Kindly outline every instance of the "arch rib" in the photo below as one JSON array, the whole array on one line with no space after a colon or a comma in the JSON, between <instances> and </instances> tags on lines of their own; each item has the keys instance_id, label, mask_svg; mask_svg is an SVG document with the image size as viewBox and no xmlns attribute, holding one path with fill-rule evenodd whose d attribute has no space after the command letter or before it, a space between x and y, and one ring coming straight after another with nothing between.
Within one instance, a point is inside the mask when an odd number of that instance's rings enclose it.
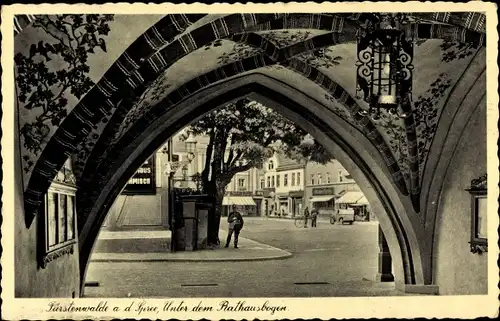
<instances>
[{"instance_id":1,"label":"arch rib","mask_svg":"<svg viewBox=\"0 0 500 321\"><path fill-rule=\"evenodd\" d=\"M101 158L100 166L96 173L96 177L88 186L95 186L104 182L114 159L132 140L156 119L162 115L166 110L178 104L191 95L220 80L262 67L272 65L276 62L267 57L261 56L256 56L245 59L241 62L236 62L226 65L190 81L170 94L160 103L155 106L142 118L135 123L132 127L108 153ZM386 160L389 170L402 194L407 195L407 188L399 167L386 143L376 128L370 120L356 113L360 108L355 101L345 90L326 75L302 62L295 60L295 64L292 64L292 68L320 86L332 95L351 112L358 122L364 124L365 134L378 149ZM330 35L325 35L278 50L278 57L285 59L288 55L282 52L301 52L315 48L316 38L320 39L319 44L326 39L336 39ZM270 48L270 52L275 53L277 49L273 44L264 39L260 39L257 34L253 43L259 43L264 48ZM84 189L82 194L91 192ZM89 209L82 209L85 214ZM300 46L303 50L297 50ZM298 67L301 63L303 68ZM208 79L212 79L211 83Z\"/></svg>"},{"instance_id":2,"label":"arch rib","mask_svg":"<svg viewBox=\"0 0 500 321\"><path fill-rule=\"evenodd\" d=\"M195 49L216 39L220 39L236 33L246 31L255 26L263 30L259 25L265 24L269 30L273 24L276 30L280 20L280 14L234 14L219 19L194 30L171 42L165 47L150 56L146 62L140 65L136 64L129 75L115 65L111 68L118 68L113 83L113 94L108 98L101 88L110 89L102 86L95 86L91 90L63 121L61 125L50 139L37 161L34 167L25 192L25 209L28 225L41 202L41 198L57 171L66 159L60 156L63 152L68 157L82 141L90 133L92 126L100 122L106 112L113 109L123 98L140 96L152 79L156 78L158 74L179 59ZM280 24L296 28L330 30L346 25L350 22L338 16L319 14L285 14L286 19ZM467 41L477 38L477 34L465 28L442 25L438 34L439 38L453 39ZM90 114L83 112L89 109L84 106L103 106ZM103 84L110 79L103 77L99 83ZM433 28L428 28L428 34L433 35ZM181 14L181 22L186 22ZM179 21L175 20L175 24L179 25Z\"/></svg>"},{"instance_id":3,"label":"arch rib","mask_svg":"<svg viewBox=\"0 0 500 321\"><path fill-rule=\"evenodd\" d=\"M119 92L124 85L128 75L135 75L140 67L140 59L154 52L154 46L144 46L144 42L150 44L146 39L148 32L152 32L151 37L157 40L150 42L162 41L159 37L155 38L158 30L162 32L162 39L168 42L193 22L189 18L196 20L205 15L182 15L167 15L134 42L118 59L105 74L99 82L99 86L94 86L64 120L43 150L34 167L24 194L25 208L25 220L26 226L30 226L42 201L42 197L62 165L85 137L91 132L91 128L100 122L110 110L112 110L121 99ZM100 106L100 108L89 108L85 106ZM107 91L113 93L108 99ZM136 56L133 52L140 52Z\"/></svg>"}]
</instances>

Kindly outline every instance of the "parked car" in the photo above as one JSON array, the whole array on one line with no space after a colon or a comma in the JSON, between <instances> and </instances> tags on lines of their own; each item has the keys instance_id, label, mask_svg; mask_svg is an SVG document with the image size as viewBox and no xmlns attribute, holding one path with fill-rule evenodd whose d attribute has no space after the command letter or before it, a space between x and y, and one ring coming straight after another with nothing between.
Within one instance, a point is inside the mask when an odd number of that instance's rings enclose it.
<instances>
[{"instance_id":1,"label":"parked car","mask_svg":"<svg viewBox=\"0 0 500 321\"><path fill-rule=\"evenodd\" d=\"M334 225L337 221L339 224L344 224L346 223L350 225L352 225L355 219L354 213L354 209L350 207L346 208L348 209L338 209L336 213L334 215L330 216L330 223Z\"/></svg>"},{"instance_id":2,"label":"parked car","mask_svg":"<svg viewBox=\"0 0 500 321\"><path fill-rule=\"evenodd\" d=\"M337 211L333 208L321 208L318 210L319 216L320 217L325 217L323 218L334 216L336 212Z\"/></svg>"}]
</instances>

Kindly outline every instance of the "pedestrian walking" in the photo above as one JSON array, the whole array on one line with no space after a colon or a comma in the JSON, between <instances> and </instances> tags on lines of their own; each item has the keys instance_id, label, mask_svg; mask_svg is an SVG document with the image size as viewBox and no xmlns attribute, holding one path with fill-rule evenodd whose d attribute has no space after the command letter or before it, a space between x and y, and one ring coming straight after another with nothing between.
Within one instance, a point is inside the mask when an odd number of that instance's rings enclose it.
<instances>
[{"instance_id":1,"label":"pedestrian walking","mask_svg":"<svg viewBox=\"0 0 500 321\"><path fill-rule=\"evenodd\" d=\"M308 218L310 214L307 206L304 211L304 228L307 228L307 224Z\"/></svg>"},{"instance_id":2,"label":"pedestrian walking","mask_svg":"<svg viewBox=\"0 0 500 321\"><path fill-rule=\"evenodd\" d=\"M311 227L317 227L317 219L319 214L317 209L316 208L313 208L312 212L311 210Z\"/></svg>"},{"instance_id":3,"label":"pedestrian walking","mask_svg":"<svg viewBox=\"0 0 500 321\"><path fill-rule=\"evenodd\" d=\"M229 214L228 218L229 228L228 234L225 247L228 248L230 243L233 232L234 232L234 248L238 249L238 239L241 229L243 228L244 222L243 218L239 212L235 211L234 211Z\"/></svg>"}]
</instances>

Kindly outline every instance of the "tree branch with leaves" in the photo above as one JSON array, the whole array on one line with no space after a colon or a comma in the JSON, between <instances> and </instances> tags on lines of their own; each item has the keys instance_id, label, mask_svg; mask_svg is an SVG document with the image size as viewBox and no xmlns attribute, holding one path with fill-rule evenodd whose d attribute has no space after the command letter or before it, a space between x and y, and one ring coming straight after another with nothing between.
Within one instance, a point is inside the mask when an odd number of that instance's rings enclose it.
<instances>
[{"instance_id":1,"label":"tree branch with leaves","mask_svg":"<svg viewBox=\"0 0 500 321\"><path fill-rule=\"evenodd\" d=\"M89 54L95 53L94 49L99 48L106 53L106 44L103 36L107 36L110 30L108 23L113 20L113 15L41 15L33 22L33 27L41 29L48 35L50 40L39 42L30 46L27 54L17 53L14 58L16 70L16 82L19 92L18 98L22 108L30 110L40 110L39 114L31 121L26 122L20 129L20 133L23 138L25 148L34 155L40 152L53 126L59 126L62 121L68 114L67 106L68 100L65 96L69 93L79 99L95 85L87 75L90 70L87 62ZM33 163L29 155L22 155L26 165L25 171L29 171ZM47 66L51 60L59 60L52 66Z\"/></svg>"}]
</instances>

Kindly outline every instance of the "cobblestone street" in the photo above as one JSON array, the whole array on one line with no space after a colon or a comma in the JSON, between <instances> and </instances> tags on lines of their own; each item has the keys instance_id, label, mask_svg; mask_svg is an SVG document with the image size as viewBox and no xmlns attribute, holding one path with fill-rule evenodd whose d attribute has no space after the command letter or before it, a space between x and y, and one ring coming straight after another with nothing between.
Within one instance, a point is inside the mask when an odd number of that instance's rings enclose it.
<instances>
[{"instance_id":1,"label":"cobblestone street","mask_svg":"<svg viewBox=\"0 0 500 321\"><path fill-rule=\"evenodd\" d=\"M87 287L85 293L87 297L237 297L297 297L320 296L358 296L403 295L395 290L393 283L377 283L370 281L377 273L377 223L356 223L352 225L332 225L326 221L318 221L318 228L296 228L293 220L267 218L247 218L240 236L293 253L291 257L279 260L236 262L91 262L85 280L99 282L99 287ZM233 251L245 250L243 242L239 249L219 249L214 251L227 251L228 255Z\"/></svg>"}]
</instances>

